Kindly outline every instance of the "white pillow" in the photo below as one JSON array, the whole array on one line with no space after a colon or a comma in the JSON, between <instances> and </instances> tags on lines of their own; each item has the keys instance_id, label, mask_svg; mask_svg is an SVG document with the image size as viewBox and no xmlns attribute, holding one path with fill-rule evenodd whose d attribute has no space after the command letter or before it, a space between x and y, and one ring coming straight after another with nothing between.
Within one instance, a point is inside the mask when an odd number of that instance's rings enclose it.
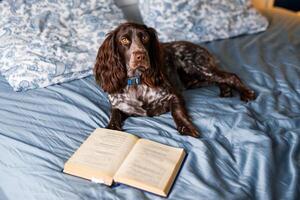
<instances>
[{"instance_id":1,"label":"white pillow","mask_svg":"<svg viewBox=\"0 0 300 200\"><path fill-rule=\"evenodd\" d=\"M139 0L139 6L144 22L158 31L160 40L164 42L175 40L188 40L196 43L228 38L244 34L250 34L260 32L266 30L268 26L268 20L256 11L252 6L250 0L162 0Z\"/></svg>"}]
</instances>

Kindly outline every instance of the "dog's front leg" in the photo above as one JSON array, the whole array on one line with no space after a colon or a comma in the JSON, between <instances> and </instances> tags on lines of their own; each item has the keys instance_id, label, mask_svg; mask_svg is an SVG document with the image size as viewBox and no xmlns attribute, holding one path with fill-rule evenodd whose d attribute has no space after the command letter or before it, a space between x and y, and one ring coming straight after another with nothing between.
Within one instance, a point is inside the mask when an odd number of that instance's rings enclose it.
<instances>
[{"instance_id":1,"label":"dog's front leg","mask_svg":"<svg viewBox=\"0 0 300 200\"><path fill-rule=\"evenodd\" d=\"M192 123L189 116L188 115L186 109L184 105L184 100L181 98L176 96L171 100L170 104L171 108L170 108L174 121L175 122L177 126L177 130L183 135L189 135L193 137L199 137L200 135L199 131L196 128Z\"/></svg>"},{"instance_id":2,"label":"dog's front leg","mask_svg":"<svg viewBox=\"0 0 300 200\"><path fill-rule=\"evenodd\" d=\"M114 108L112 108L111 113L110 121L107 127L109 129L118 130L122 130L122 124L126 117L126 116L123 112L118 109Z\"/></svg>"}]
</instances>

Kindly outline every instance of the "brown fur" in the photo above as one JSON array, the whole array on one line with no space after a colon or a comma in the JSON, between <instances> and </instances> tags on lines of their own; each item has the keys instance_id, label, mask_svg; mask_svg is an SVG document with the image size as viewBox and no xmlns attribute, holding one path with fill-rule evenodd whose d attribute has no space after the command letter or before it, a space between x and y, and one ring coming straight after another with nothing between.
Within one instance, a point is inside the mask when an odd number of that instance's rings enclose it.
<instances>
[{"instance_id":1,"label":"brown fur","mask_svg":"<svg viewBox=\"0 0 300 200\"><path fill-rule=\"evenodd\" d=\"M242 100L247 101L255 99L255 93L244 85L240 79L234 74L222 71L218 67L215 58L205 49L198 45L183 41L167 43L159 43L154 29L146 26L133 23L124 23L109 34L99 49L94 70L95 77L97 82L108 95L112 106L112 114L108 128L121 130L123 120L128 116L154 116L170 111L180 133L198 137L199 133L192 123L184 105L184 100L180 94L180 89L186 89L198 87L209 84L217 84L220 89L220 96L224 97L228 97L232 96L232 88L240 92ZM127 78L139 76L141 80L141 85L127 85Z\"/></svg>"}]
</instances>

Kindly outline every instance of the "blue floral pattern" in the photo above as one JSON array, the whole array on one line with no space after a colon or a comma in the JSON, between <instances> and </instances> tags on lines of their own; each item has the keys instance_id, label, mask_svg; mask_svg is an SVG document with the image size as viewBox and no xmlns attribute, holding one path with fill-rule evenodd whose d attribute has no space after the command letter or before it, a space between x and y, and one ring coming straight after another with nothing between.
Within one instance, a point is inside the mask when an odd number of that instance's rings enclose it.
<instances>
[{"instance_id":1,"label":"blue floral pattern","mask_svg":"<svg viewBox=\"0 0 300 200\"><path fill-rule=\"evenodd\" d=\"M139 5L143 19L146 24L155 28L158 32L160 40L164 42L175 40L188 40L196 43L210 41L219 39L223 39L244 34L250 34L260 32L266 30L268 26L268 22L266 18L259 14L256 9L253 8L250 0L162 0L139 0Z\"/></svg>"},{"instance_id":2,"label":"blue floral pattern","mask_svg":"<svg viewBox=\"0 0 300 200\"><path fill-rule=\"evenodd\" d=\"M29 89L37 88L81 78L92 74L92 70L98 49L105 37L105 34L115 28L120 23L125 21L122 11L116 6L113 0L16 0L5 0L0 2L0 73L4 76L15 91L23 91Z\"/></svg>"}]
</instances>

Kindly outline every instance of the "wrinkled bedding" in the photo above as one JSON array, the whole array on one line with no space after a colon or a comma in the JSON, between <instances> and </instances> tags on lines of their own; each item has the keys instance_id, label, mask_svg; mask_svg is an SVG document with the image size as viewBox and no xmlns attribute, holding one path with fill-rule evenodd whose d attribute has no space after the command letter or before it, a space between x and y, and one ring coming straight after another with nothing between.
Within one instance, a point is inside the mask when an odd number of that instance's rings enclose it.
<instances>
[{"instance_id":1,"label":"wrinkled bedding","mask_svg":"<svg viewBox=\"0 0 300 200\"><path fill-rule=\"evenodd\" d=\"M219 58L223 69L237 73L243 81L256 91L258 96L255 101L247 103L241 102L236 94L234 98L218 98L218 87L205 87L184 92L188 110L203 137L198 139L178 135L170 112L154 118L142 117L128 118L124 125L124 130L135 135L170 145L185 148L188 154L178 177L167 199L225 199L232 200L257 199L261 200L284 199L299 199L300 133L300 18L286 11L275 10L263 12L270 21L270 27L266 32L254 35L248 35L226 40L222 40L204 44L208 48ZM154 195L122 184L110 187L94 183L62 173L64 163L96 127L105 127L109 121L110 107L106 94L95 84L93 76L87 78L45 88L15 93L3 77L0 77L0 200L16 200L20 199L33 200L47 199L51 200L106 199L152 200L162 198Z\"/></svg>"}]
</instances>

